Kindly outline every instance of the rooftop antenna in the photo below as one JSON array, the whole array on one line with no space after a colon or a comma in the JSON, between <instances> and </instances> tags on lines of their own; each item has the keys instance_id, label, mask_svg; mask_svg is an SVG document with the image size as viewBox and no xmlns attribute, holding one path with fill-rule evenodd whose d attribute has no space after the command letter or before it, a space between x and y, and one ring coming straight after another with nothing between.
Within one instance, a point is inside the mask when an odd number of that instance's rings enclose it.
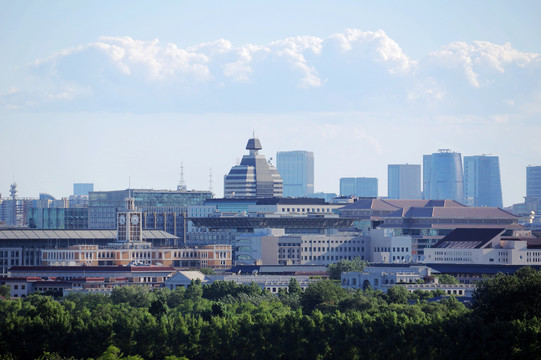
<instances>
[{"instance_id":1,"label":"rooftop antenna","mask_svg":"<svg viewBox=\"0 0 541 360\"><path fill-rule=\"evenodd\" d=\"M213 191L212 180L212 168L210 168L209 177L209 190L212 194Z\"/></svg>"},{"instance_id":2,"label":"rooftop antenna","mask_svg":"<svg viewBox=\"0 0 541 360\"><path fill-rule=\"evenodd\" d=\"M179 191L183 191L187 190L184 179L183 162L181 162L181 166L180 179L179 183L177 187L178 192Z\"/></svg>"}]
</instances>

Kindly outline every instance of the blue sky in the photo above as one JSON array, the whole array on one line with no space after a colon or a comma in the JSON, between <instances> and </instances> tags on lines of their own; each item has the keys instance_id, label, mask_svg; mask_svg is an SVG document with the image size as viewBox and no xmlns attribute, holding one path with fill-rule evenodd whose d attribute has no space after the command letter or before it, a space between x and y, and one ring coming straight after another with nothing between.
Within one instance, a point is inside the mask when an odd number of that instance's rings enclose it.
<instances>
[{"instance_id":1,"label":"blue sky","mask_svg":"<svg viewBox=\"0 0 541 360\"><path fill-rule=\"evenodd\" d=\"M126 189L129 177L133 187L174 189L178 183L181 161L189 188L208 189L211 170L215 194L223 194L223 177L245 152L244 147L253 130L262 141L264 155L275 158L276 151L306 150L315 152L316 191L338 192L339 177L352 176L378 177L380 196L387 194L387 163L422 163L422 156L446 147L466 155L491 154L500 156L504 205L520 202L525 194L525 166L541 164L541 3L534 1L387 1L383 2L347 1L199 1L162 1L154 3L139 1L0 1L0 152L0 191L5 197L14 178L21 196L37 196L40 191L59 197L71 194L73 182L94 182L97 190Z\"/></svg>"}]
</instances>

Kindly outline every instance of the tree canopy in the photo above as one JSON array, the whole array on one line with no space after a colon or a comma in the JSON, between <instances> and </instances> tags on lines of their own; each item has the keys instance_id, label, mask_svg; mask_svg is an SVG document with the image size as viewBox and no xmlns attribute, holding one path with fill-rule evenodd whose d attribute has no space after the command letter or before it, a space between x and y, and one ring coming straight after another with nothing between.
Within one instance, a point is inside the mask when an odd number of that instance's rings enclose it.
<instances>
[{"instance_id":1,"label":"tree canopy","mask_svg":"<svg viewBox=\"0 0 541 360\"><path fill-rule=\"evenodd\" d=\"M294 281L290 282L290 290L273 295L253 284L248 286L224 283L212 286L195 282L186 290L157 289L128 287L115 289L111 296L73 293L59 301L41 294L31 295L24 299L0 301L0 359L46 359L50 360L75 359L165 359L169 360L192 359L306 359L433 359L480 358L537 359L541 351L540 272L530 269L522 269L514 275L499 275L482 283L475 293L473 309L469 309L451 296L439 301L427 301L437 293L417 291L412 294L397 284L386 293L370 290L345 290L330 279L311 284L303 292Z\"/></svg>"},{"instance_id":2,"label":"tree canopy","mask_svg":"<svg viewBox=\"0 0 541 360\"><path fill-rule=\"evenodd\" d=\"M367 266L367 262L363 260L359 257L355 257L354 259L350 260L339 260L338 262L331 264L327 267L327 272L329 275L330 279L335 280L340 280L342 272L357 271L363 271L366 266Z\"/></svg>"}]
</instances>

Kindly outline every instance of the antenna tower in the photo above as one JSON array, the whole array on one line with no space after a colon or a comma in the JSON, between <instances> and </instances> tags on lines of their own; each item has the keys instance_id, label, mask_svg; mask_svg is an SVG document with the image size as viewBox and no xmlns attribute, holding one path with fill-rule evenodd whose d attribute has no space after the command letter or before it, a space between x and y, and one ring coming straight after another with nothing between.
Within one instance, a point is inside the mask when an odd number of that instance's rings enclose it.
<instances>
[{"instance_id":1,"label":"antenna tower","mask_svg":"<svg viewBox=\"0 0 541 360\"><path fill-rule=\"evenodd\" d=\"M212 194L213 191L212 178L212 169L211 167L209 174L209 190Z\"/></svg>"},{"instance_id":2,"label":"antenna tower","mask_svg":"<svg viewBox=\"0 0 541 360\"><path fill-rule=\"evenodd\" d=\"M180 179L179 183L177 187L178 192L179 191L183 191L187 190L187 186L185 184L184 177L183 164L181 161L181 166Z\"/></svg>"}]
</instances>

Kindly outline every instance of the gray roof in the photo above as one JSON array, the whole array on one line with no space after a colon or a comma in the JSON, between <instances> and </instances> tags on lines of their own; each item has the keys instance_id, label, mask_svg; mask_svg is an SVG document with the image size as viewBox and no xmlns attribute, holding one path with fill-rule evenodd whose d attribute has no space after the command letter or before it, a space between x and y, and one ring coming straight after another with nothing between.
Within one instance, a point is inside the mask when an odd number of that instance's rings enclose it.
<instances>
[{"instance_id":1,"label":"gray roof","mask_svg":"<svg viewBox=\"0 0 541 360\"><path fill-rule=\"evenodd\" d=\"M432 200L410 199L361 199L344 207L343 210L354 209L366 209L384 211L391 211L405 208L416 207L423 207L462 208L466 206L453 200Z\"/></svg>"},{"instance_id":2,"label":"gray roof","mask_svg":"<svg viewBox=\"0 0 541 360\"><path fill-rule=\"evenodd\" d=\"M262 146L259 139L257 138L253 138L249 139L247 144L246 147L247 150L261 150L262 148Z\"/></svg>"},{"instance_id":3,"label":"gray roof","mask_svg":"<svg viewBox=\"0 0 541 360\"><path fill-rule=\"evenodd\" d=\"M516 216L499 208L493 207L411 207L400 209L382 217L397 217L420 218L426 217L427 218L484 218L507 219L516 219Z\"/></svg>"},{"instance_id":4,"label":"gray roof","mask_svg":"<svg viewBox=\"0 0 541 360\"><path fill-rule=\"evenodd\" d=\"M57 239L116 239L117 235L117 230L47 230L25 229L16 230L0 230L0 240L19 239L34 239L38 240ZM178 239L178 237L176 236L161 230L143 230L143 239Z\"/></svg>"},{"instance_id":5,"label":"gray roof","mask_svg":"<svg viewBox=\"0 0 541 360\"><path fill-rule=\"evenodd\" d=\"M443 248L466 249L483 248L490 242L501 235L506 230L503 228L457 228L450 233L433 246L432 248Z\"/></svg>"}]
</instances>

